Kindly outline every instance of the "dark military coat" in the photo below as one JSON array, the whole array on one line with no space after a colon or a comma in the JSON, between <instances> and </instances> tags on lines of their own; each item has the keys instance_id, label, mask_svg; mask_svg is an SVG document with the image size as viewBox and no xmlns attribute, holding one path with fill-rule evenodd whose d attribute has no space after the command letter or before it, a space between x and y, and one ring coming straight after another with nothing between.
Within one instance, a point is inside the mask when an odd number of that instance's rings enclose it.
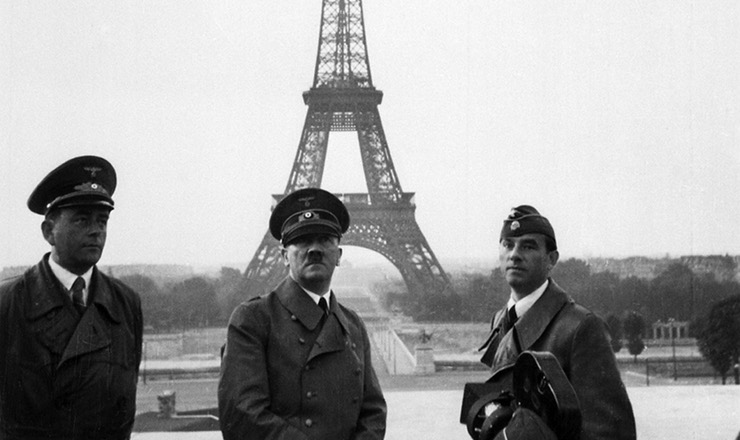
<instances>
[{"instance_id":1,"label":"dark military coat","mask_svg":"<svg viewBox=\"0 0 740 440\"><path fill-rule=\"evenodd\" d=\"M513 328L505 334L502 329L506 308L498 311L494 317L488 339L481 349L486 349L482 362L491 367L492 375L491 380L510 381L513 366L519 354L525 350L550 352L555 355L574 389L579 400L583 421L580 440L605 439L634 439L636 435L633 411L620 375L604 322L599 317L577 304L551 279L544 293L522 317L518 319Z\"/></svg>"},{"instance_id":2,"label":"dark military coat","mask_svg":"<svg viewBox=\"0 0 740 440\"><path fill-rule=\"evenodd\" d=\"M68 294L48 266L48 253L40 263L19 276L0 285L0 439L54 438L59 439L121 439L129 437L135 417L136 391L142 341L142 316L139 296L124 284L101 273L95 268L91 277L89 306L80 317Z\"/></svg>"},{"instance_id":3,"label":"dark military coat","mask_svg":"<svg viewBox=\"0 0 740 440\"><path fill-rule=\"evenodd\" d=\"M225 439L286 440L317 439L327 440L382 439L385 431L386 405L375 373L371 365L370 342L364 325L358 316L331 297L330 314L325 318L316 303L291 278L286 278L273 292L240 305L234 311L229 322L218 393L221 429Z\"/></svg>"}]
</instances>

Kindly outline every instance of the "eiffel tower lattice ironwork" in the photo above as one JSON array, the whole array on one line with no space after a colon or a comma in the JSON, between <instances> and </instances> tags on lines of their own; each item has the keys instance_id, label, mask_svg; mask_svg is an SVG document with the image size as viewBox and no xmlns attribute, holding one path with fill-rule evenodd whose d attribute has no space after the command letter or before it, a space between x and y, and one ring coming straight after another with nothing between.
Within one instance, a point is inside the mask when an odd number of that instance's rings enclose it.
<instances>
[{"instance_id":1,"label":"eiffel tower lattice ironwork","mask_svg":"<svg viewBox=\"0 0 740 440\"><path fill-rule=\"evenodd\" d=\"M362 161L368 193L337 194L347 207L351 217L350 228L342 239L342 244L370 249L386 257L399 271L410 293L420 294L447 294L453 291L449 279L428 244L415 219L414 193L403 192L392 161L378 110L383 94L373 86L368 59L362 4L361 0L323 0L320 36L313 85L303 96L308 111L294 163L284 194L273 196L273 207L284 196L298 189L309 187L320 187L323 173L330 131L357 131ZM280 246L268 230L245 272L245 292L248 297L264 294L288 274L280 256Z\"/></svg>"}]
</instances>

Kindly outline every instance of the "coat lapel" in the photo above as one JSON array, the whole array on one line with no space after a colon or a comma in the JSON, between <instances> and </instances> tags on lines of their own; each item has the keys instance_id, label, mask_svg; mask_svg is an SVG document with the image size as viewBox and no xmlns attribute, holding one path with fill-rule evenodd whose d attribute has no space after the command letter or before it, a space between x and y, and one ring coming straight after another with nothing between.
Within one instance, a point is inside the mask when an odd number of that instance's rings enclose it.
<instances>
[{"instance_id":1,"label":"coat lapel","mask_svg":"<svg viewBox=\"0 0 740 440\"><path fill-rule=\"evenodd\" d=\"M76 357L82 355L105 348L111 344L111 331L110 327L101 316L97 308L93 307L88 307L80 320L63 353L59 364L60 366L66 361Z\"/></svg>"},{"instance_id":2,"label":"coat lapel","mask_svg":"<svg viewBox=\"0 0 740 440\"><path fill-rule=\"evenodd\" d=\"M287 310L300 321L303 326L312 331L317 327L323 314L321 310L297 283L288 276L275 290L280 301Z\"/></svg>"},{"instance_id":3,"label":"coat lapel","mask_svg":"<svg viewBox=\"0 0 740 440\"><path fill-rule=\"evenodd\" d=\"M325 320L322 327L318 328L323 316L323 312L296 282L288 276L275 290L278 297L286 309L302 323L308 330L319 332L308 356L308 360L325 353L343 350L348 344L346 336L348 326L346 317L336 301L336 295L332 293L330 304L330 313Z\"/></svg>"},{"instance_id":4,"label":"coat lapel","mask_svg":"<svg viewBox=\"0 0 740 440\"><path fill-rule=\"evenodd\" d=\"M38 333L41 342L53 353L60 355L58 366L72 358L104 348L111 344L111 333L110 322L120 322L120 312L114 305L112 288L95 267L91 280L90 291L92 292L91 301L81 319L71 306L71 301L60 282L55 277L48 266L48 253L41 262L26 274L27 293L30 300L26 302L25 314L29 320L37 323ZM47 316L45 320L38 319Z\"/></svg>"},{"instance_id":5,"label":"coat lapel","mask_svg":"<svg viewBox=\"0 0 740 440\"><path fill-rule=\"evenodd\" d=\"M308 361L320 355L332 352L340 351L345 349L349 343L338 319L335 315L330 314L327 318L308 356Z\"/></svg>"},{"instance_id":6,"label":"coat lapel","mask_svg":"<svg viewBox=\"0 0 740 440\"><path fill-rule=\"evenodd\" d=\"M567 294L550 278L548 287L544 293L536 302L515 324L509 332L504 333L501 327L506 308L502 309L495 315L491 331L488 336L487 349L481 360L484 364L495 367L494 375L499 371L509 368L514 365L520 353L530 349L543 334L554 317L565 305L571 301Z\"/></svg>"},{"instance_id":7,"label":"coat lapel","mask_svg":"<svg viewBox=\"0 0 740 440\"><path fill-rule=\"evenodd\" d=\"M499 310L494 316L491 323L491 329L488 334L485 341L478 349L478 351L486 350L485 351L480 361L489 367L493 365L494 356L498 346L501 342L501 339L503 335L502 324L503 310Z\"/></svg>"},{"instance_id":8,"label":"coat lapel","mask_svg":"<svg viewBox=\"0 0 740 440\"><path fill-rule=\"evenodd\" d=\"M535 342L541 337L553 319L565 305L571 301L565 292L550 278L548 287L544 293L522 317L518 320L514 326L518 344L522 351L530 349Z\"/></svg>"},{"instance_id":9,"label":"coat lapel","mask_svg":"<svg viewBox=\"0 0 740 440\"><path fill-rule=\"evenodd\" d=\"M26 319L30 324L40 343L48 349L54 359L59 359L79 318L72 306L71 301L64 288L51 271L46 260L50 254L47 254L40 263L27 271L24 275L26 289L25 294L28 299L25 303L24 312Z\"/></svg>"},{"instance_id":10,"label":"coat lapel","mask_svg":"<svg viewBox=\"0 0 740 440\"><path fill-rule=\"evenodd\" d=\"M111 321L120 322L119 312L113 305L112 290L95 267L91 281L91 301L76 327L62 355L59 365L72 358L99 350L111 345Z\"/></svg>"},{"instance_id":11,"label":"coat lapel","mask_svg":"<svg viewBox=\"0 0 740 440\"><path fill-rule=\"evenodd\" d=\"M67 303L71 304L71 299L65 297L64 288L51 271L46 260L50 256L47 253L42 260L32 269L26 272L25 276L25 283L27 287L27 294L30 300L26 302L25 314L28 320L33 321L55 309L64 307Z\"/></svg>"}]
</instances>

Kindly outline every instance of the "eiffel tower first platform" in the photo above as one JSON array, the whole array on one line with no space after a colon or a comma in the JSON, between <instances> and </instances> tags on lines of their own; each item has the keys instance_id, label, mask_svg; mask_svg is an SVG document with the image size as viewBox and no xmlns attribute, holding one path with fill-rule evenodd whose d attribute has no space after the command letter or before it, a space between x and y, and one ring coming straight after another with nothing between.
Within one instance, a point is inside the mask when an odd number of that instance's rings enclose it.
<instances>
[{"instance_id":1,"label":"eiffel tower first platform","mask_svg":"<svg viewBox=\"0 0 740 440\"><path fill-rule=\"evenodd\" d=\"M321 186L330 131L353 131L357 132L368 193L335 194L346 204L351 217L351 226L342 239L342 244L370 249L386 257L399 271L410 293L422 295L452 293L451 283L428 244L415 219L414 193L403 192L392 161L378 110L384 94L373 86L368 58L362 4L361 0L323 0L319 42L313 86L302 95L308 109L300 141L288 182L283 195L273 195L273 206L286 195L301 188ZM278 284L287 274L287 269L282 262L279 243L271 235L268 230L245 272L244 287L247 298L265 293Z\"/></svg>"}]
</instances>

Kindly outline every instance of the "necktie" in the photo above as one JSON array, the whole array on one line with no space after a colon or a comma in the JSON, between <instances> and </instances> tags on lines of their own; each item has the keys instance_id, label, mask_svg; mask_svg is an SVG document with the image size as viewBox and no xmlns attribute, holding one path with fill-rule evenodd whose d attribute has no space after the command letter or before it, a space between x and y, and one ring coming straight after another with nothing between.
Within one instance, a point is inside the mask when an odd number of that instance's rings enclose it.
<instances>
[{"instance_id":1,"label":"necktie","mask_svg":"<svg viewBox=\"0 0 740 440\"><path fill-rule=\"evenodd\" d=\"M504 331L507 332L513 327L518 318L514 305L508 311L506 319L504 321Z\"/></svg>"},{"instance_id":2,"label":"necktie","mask_svg":"<svg viewBox=\"0 0 740 440\"><path fill-rule=\"evenodd\" d=\"M84 313L85 307L86 309L83 293L85 286L85 280L81 277L77 277L73 284L71 289L72 295L72 300L75 307L80 314Z\"/></svg>"},{"instance_id":3,"label":"necktie","mask_svg":"<svg viewBox=\"0 0 740 440\"><path fill-rule=\"evenodd\" d=\"M326 316L329 312L329 308L326 299L323 297L322 296L319 300L318 305L320 306Z\"/></svg>"}]
</instances>

